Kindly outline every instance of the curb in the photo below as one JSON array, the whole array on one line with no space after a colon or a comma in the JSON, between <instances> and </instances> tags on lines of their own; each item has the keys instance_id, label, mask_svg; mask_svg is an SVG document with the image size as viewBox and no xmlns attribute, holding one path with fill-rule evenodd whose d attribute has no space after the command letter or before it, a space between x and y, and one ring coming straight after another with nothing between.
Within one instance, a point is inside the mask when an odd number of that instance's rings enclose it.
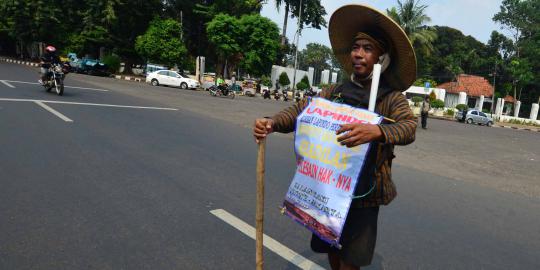
<instances>
[{"instance_id":1,"label":"curb","mask_svg":"<svg viewBox=\"0 0 540 270\"><path fill-rule=\"evenodd\" d=\"M492 127L498 128L502 128L518 130L522 130L534 132L540 132L540 129L528 128L524 128L511 126L507 126L498 124L493 124ZM429 116L429 118L434 119L448 121L457 122L456 120L442 117L439 117Z\"/></svg>"},{"instance_id":2,"label":"curb","mask_svg":"<svg viewBox=\"0 0 540 270\"><path fill-rule=\"evenodd\" d=\"M521 130L536 132L540 132L540 129L524 128L517 127L511 126L497 125L493 125L493 127L504 128L508 129Z\"/></svg>"},{"instance_id":3,"label":"curb","mask_svg":"<svg viewBox=\"0 0 540 270\"><path fill-rule=\"evenodd\" d=\"M35 67L40 67L39 63L36 63L28 61L23 61L10 58L0 57L0 61L4 61L4 62L22 65L25 65ZM122 80L133 81L138 82L145 83L145 79L136 77L130 76L113 75L112 78Z\"/></svg>"},{"instance_id":4,"label":"curb","mask_svg":"<svg viewBox=\"0 0 540 270\"><path fill-rule=\"evenodd\" d=\"M0 57L0 61L2 61L15 64L25 65L35 67L39 67L39 63L36 63L28 61L24 61L8 58L2 57L1 59Z\"/></svg>"},{"instance_id":5,"label":"curb","mask_svg":"<svg viewBox=\"0 0 540 270\"><path fill-rule=\"evenodd\" d=\"M134 81L136 82L145 83L145 79L143 78L134 77L130 76L116 75L111 75L112 78L120 80Z\"/></svg>"}]
</instances>

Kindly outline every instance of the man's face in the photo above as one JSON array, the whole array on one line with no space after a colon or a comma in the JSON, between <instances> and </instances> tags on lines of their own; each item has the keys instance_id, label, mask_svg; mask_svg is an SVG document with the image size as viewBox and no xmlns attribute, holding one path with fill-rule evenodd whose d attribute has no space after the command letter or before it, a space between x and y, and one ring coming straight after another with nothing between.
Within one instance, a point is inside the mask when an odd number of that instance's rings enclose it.
<instances>
[{"instance_id":1,"label":"man's face","mask_svg":"<svg viewBox=\"0 0 540 270\"><path fill-rule=\"evenodd\" d=\"M378 62L379 58L382 54L382 51L375 46L372 42L366 39L360 39L356 40L352 47L350 55L353 67L353 71L355 75L361 78L365 78L372 72L374 64Z\"/></svg>"}]
</instances>

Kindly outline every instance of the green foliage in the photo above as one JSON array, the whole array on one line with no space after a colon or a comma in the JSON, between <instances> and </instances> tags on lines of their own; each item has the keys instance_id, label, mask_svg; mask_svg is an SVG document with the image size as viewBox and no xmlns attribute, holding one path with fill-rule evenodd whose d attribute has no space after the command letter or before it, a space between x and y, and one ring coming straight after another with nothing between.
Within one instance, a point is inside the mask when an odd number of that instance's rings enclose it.
<instances>
[{"instance_id":1,"label":"green foliage","mask_svg":"<svg viewBox=\"0 0 540 270\"><path fill-rule=\"evenodd\" d=\"M301 79L301 82L304 82L307 86L307 88L311 87L308 76L307 75L303 75L305 76Z\"/></svg>"},{"instance_id":2,"label":"green foliage","mask_svg":"<svg viewBox=\"0 0 540 270\"><path fill-rule=\"evenodd\" d=\"M257 14L258 15L245 15L240 18L239 23L241 31L240 36L240 42L242 50L242 58L241 65L245 70L247 72L256 76L269 73L274 60L275 60L280 47L278 39L279 37L279 30L276 24L269 19L261 16Z\"/></svg>"},{"instance_id":3,"label":"green foliage","mask_svg":"<svg viewBox=\"0 0 540 270\"><path fill-rule=\"evenodd\" d=\"M303 81L301 81L296 84L296 89L299 90L305 90L309 88L309 84L307 84Z\"/></svg>"},{"instance_id":4,"label":"green foliage","mask_svg":"<svg viewBox=\"0 0 540 270\"><path fill-rule=\"evenodd\" d=\"M119 56L112 54L111 55L107 55L103 57L102 62L107 65L108 68L111 73L117 73L121 65L121 60Z\"/></svg>"},{"instance_id":5,"label":"green foliage","mask_svg":"<svg viewBox=\"0 0 540 270\"><path fill-rule=\"evenodd\" d=\"M456 109L460 111L468 110L468 105L466 104L458 104L457 106L456 104Z\"/></svg>"},{"instance_id":6,"label":"green foliage","mask_svg":"<svg viewBox=\"0 0 540 270\"><path fill-rule=\"evenodd\" d=\"M398 6L387 10L387 14L402 27L405 32L414 46L423 52L428 56L434 49L432 44L437 38L437 32L432 28L425 25L431 22L431 18L424 13L428 5L420 5L418 0L405 0L402 4L401 0L397 0Z\"/></svg>"},{"instance_id":7,"label":"green foliage","mask_svg":"<svg viewBox=\"0 0 540 270\"><path fill-rule=\"evenodd\" d=\"M431 107L437 109L439 109L444 108L445 104L444 101L443 101L439 99L434 99L436 100L431 101Z\"/></svg>"},{"instance_id":8,"label":"green foliage","mask_svg":"<svg viewBox=\"0 0 540 270\"><path fill-rule=\"evenodd\" d=\"M504 77L500 82L503 85L510 82L513 84L514 96L521 100L525 104L529 104L537 101L540 94L540 77L536 76L538 72L531 76L531 72L540 70L540 2L536 0L503 0L499 11L493 18L494 21L501 24L506 31L510 33L513 42L501 35L493 41L494 48L499 48L504 57L501 62L501 72Z\"/></svg>"},{"instance_id":9,"label":"green foliage","mask_svg":"<svg viewBox=\"0 0 540 270\"><path fill-rule=\"evenodd\" d=\"M433 88L437 86L438 85L436 81L430 78L418 78L414 83L413 85L416 86L421 87L425 87L425 83L427 82L429 83L431 88Z\"/></svg>"},{"instance_id":10,"label":"green foliage","mask_svg":"<svg viewBox=\"0 0 540 270\"><path fill-rule=\"evenodd\" d=\"M455 113L454 110L450 109L447 109L445 112L446 115L450 116L454 116Z\"/></svg>"},{"instance_id":11,"label":"green foliage","mask_svg":"<svg viewBox=\"0 0 540 270\"><path fill-rule=\"evenodd\" d=\"M306 45L306 48L299 52L298 57L299 65L299 69L306 70L310 67L312 67L319 71L325 70L326 69L330 69L330 62L333 54L332 50L328 47L324 45L315 43L310 43Z\"/></svg>"},{"instance_id":12,"label":"green foliage","mask_svg":"<svg viewBox=\"0 0 540 270\"><path fill-rule=\"evenodd\" d=\"M233 55L240 53L241 49L239 42L240 41L238 37L241 35L241 27L237 18L226 14L218 14L213 20L208 23L206 30L207 30L208 38L210 42L214 47L217 54L221 59L226 59Z\"/></svg>"},{"instance_id":13,"label":"green foliage","mask_svg":"<svg viewBox=\"0 0 540 270\"><path fill-rule=\"evenodd\" d=\"M412 99L411 99L415 106L419 106L419 103L423 102L424 98L423 98L419 96L413 96Z\"/></svg>"},{"instance_id":14,"label":"green foliage","mask_svg":"<svg viewBox=\"0 0 540 270\"><path fill-rule=\"evenodd\" d=\"M151 62L163 64L170 66L178 65L182 67L182 63L185 58L187 51L181 39L182 33L182 26L176 21L172 19L154 19L150 24L146 32L142 35L137 37L135 47L136 51L144 58Z\"/></svg>"},{"instance_id":15,"label":"green foliage","mask_svg":"<svg viewBox=\"0 0 540 270\"><path fill-rule=\"evenodd\" d=\"M482 112L487 113L489 114L490 112L490 110L488 109L482 109Z\"/></svg>"},{"instance_id":16,"label":"green foliage","mask_svg":"<svg viewBox=\"0 0 540 270\"><path fill-rule=\"evenodd\" d=\"M284 87L290 85L290 83L291 83L289 78L286 72L282 72L279 77L278 81L281 87Z\"/></svg>"},{"instance_id":17,"label":"green foliage","mask_svg":"<svg viewBox=\"0 0 540 270\"><path fill-rule=\"evenodd\" d=\"M229 65L234 66L239 64L248 73L258 76L270 72L273 61L275 60L279 49L279 30L276 24L270 20L259 15L244 15L239 19L229 15L224 14L220 14L213 19L207 26L207 31L209 40L214 47L218 57L218 63L223 63L226 59Z\"/></svg>"},{"instance_id":18,"label":"green foliage","mask_svg":"<svg viewBox=\"0 0 540 270\"><path fill-rule=\"evenodd\" d=\"M272 86L272 83L270 77L269 77L265 75L264 74L261 78L261 82L259 82L263 85L270 87Z\"/></svg>"}]
</instances>

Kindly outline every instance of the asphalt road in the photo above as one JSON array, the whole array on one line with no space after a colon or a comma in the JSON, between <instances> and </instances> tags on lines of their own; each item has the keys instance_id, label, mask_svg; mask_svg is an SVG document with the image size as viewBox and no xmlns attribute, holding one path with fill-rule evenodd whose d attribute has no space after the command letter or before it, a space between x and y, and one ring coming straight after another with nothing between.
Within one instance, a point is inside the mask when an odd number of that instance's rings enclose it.
<instances>
[{"instance_id":1,"label":"asphalt road","mask_svg":"<svg viewBox=\"0 0 540 270\"><path fill-rule=\"evenodd\" d=\"M4 80L15 88L0 83L0 269L254 269L255 241L209 212L220 208L252 226L255 224L255 169L256 147L251 137L249 126L255 117L268 115L288 105L284 102L240 97L234 100L213 98L206 93L72 74L66 79L66 85L93 89L67 88L63 97L48 93L33 83L37 78L36 69L0 62L0 81ZM400 195L388 206L380 208L378 241L373 265L364 269L540 269L540 134L524 131L490 128L432 120L428 130L419 130L415 144L397 149L393 177ZM265 217L265 234L314 263L329 269L325 256L313 253L309 247L310 233L278 212L294 171L294 157L291 135L274 135L268 140ZM299 269L295 265L269 249L265 249L265 269ZM75 103L43 103L72 121L67 122L37 104L35 100L71 102ZM99 104L169 108L178 110L103 106Z\"/></svg>"}]
</instances>

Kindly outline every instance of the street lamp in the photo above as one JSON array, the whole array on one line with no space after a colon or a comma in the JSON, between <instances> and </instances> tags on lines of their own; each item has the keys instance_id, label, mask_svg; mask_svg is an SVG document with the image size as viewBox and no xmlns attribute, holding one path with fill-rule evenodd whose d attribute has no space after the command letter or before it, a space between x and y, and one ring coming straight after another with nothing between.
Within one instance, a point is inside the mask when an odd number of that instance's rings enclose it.
<instances>
[{"instance_id":1,"label":"street lamp","mask_svg":"<svg viewBox=\"0 0 540 270\"><path fill-rule=\"evenodd\" d=\"M295 50L295 60L294 69L293 82L292 93L293 97L295 96L296 86L296 77L298 62L298 47L299 37L301 33L301 28L302 4L302 0L300 0L299 12L298 21L298 27L296 35Z\"/></svg>"}]
</instances>

